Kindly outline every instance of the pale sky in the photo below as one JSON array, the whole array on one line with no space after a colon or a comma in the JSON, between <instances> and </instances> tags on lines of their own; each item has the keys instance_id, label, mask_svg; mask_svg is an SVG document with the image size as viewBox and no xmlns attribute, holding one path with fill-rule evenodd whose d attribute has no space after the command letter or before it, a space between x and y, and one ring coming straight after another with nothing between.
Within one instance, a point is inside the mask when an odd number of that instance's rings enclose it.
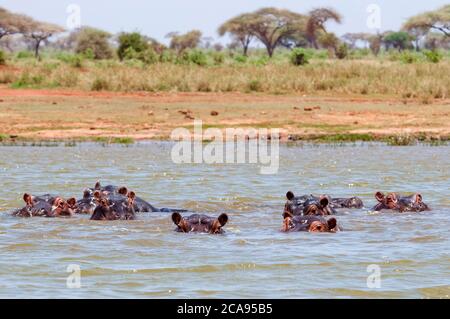
<instances>
[{"instance_id":1,"label":"pale sky","mask_svg":"<svg viewBox=\"0 0 450 319\"><path fill-rule=\"evenodd\" d=\"M67 27L67 22L69 15L67 11L69 4L77 4L81 10L81 24L103 29L113 33L124 31L139 31L160 41L166 42L165 35L173 31L185 32L194 29L200 29L205 36L218 37L216 30L221 23L238 14L269 6L287 9L301 13L305 13L316 7L333 7L345 17L342 25L336 25L330 24L330 30L340 35L349 32L376 32L367 26L367 21L370 14L367 10L371 4L379 5L380 11L381 31L392 30L397 30L408 17L424 11L433 10L450 3L450 0L299 0L164 0L154 1L132 0L9 0L0 0L0 6L14 12L27 14L37 19L54 23Z\"/></svg>"}]
</instances>

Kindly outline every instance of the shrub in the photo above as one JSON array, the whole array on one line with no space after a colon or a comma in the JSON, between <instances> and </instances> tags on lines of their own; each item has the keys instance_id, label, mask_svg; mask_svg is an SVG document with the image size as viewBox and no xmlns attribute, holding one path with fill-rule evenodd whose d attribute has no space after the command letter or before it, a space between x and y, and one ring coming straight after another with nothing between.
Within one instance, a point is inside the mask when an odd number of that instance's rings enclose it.
<instances>
[{"instance_id":1,"label":"shrub","mask_svg":"<svg viewBox=\"0 0 450 319\"><path fill-rule=\"evenodd\" d=\"M225 61L225 55L221 52L214 52L213 55L214 64L219 65L223 64Z\"/></svg>"},{"instance_id":2,"label":"shrub","mask_svg":"<svg viewBox=\"0 0 450 319\"><path fill-rule=\"evenodd\" d=\"M248 56L240 55L239 54L234 57L234 61L240 63L246 63L248 58L246 57Z\"/></svg>"},{"instance_id":3,"label":"shrub","mask_svg":"<svg viewBox=\"0 0 450 319\"><path fill-rule=\"evenodd\" d=\"M410 64L418 62L419 58L417 54L413 52L409 51L405 51L401 53L399 57L400 60L405 63Z\"/></svg>"},{"instance_id":4,"label":"shrub","mask_svg":"<svg viewBox=\"0 0 450 319\"><path fill-rule=\"evenodd\" d=\"M197 50L193 50L189 52L188 57L189 62L193 63L200 66L206 66L208 62L207 59L207 57L203 51Z\"/></svg>"},{"instance_id":5,"label":"shrub","mask_svg":"<svg viewBox=\"0 0 450 319\"><path fill-rule=\"evenodd\" d=\"M339 59L346 59L348 56L348 48L347 44L343 43L339 45L336 50L336 57Z\"/></svg>"},{"instance_id":6,"label":"shrub","mask_svg":"<svg viewBox=\"0 0 450 319\"><path fill-rule=\"evenodd\" d=\"M121 60L123 60L126 56L126 52L130 50L131 48L134 52L138 53L142 52L148 49L149 45L148 44L140 33L136 32L132 33L122 33L119 37L119 47L117 52L120 59Z\"/></svg>"},{"instance_id":7,"label":"shrub","mask_svg":"<svg viewBox=\"0 0 450 319\"><path fill-rule=\"evenodd\" d=\"M32 58L34 57L32 52L28 51L21 51L17 53L16 58L19 59L23 59Z\"/></svg>"},{"instance_id":8,"label":"shrub","mask_svg":"<svg viewBox=\"0 0 450 319\"><path fill-rule=\"evenodd\" d=\"M81 54L87 53L85 52L89 50L93 59L109 59L113 57L113 52L109 44L110 34L104 31L92 28L87 27L80 30L77 36L75 52Z\"/></svg>"},{"instance_id":9,"label":"shrub","mask_svg":"<svg viewBox=\"0 0 450 319\"><path fill-rule=\"evenodd\" d=\"M248 83L248 87L249 91L259 92L262 91L262 85L260 81L255 79L256 80L252 80Z\"/></svg>"},{"instance_id":10,"label":"shrub","mask_svg":"<svg viewBox=\"0 0 450 319\"><path fill-rule=\"evenodd\" d=\"M92 84L91 89L93 91L97 91L108 90L110 89L110 85L108 81L104 79L100 78L96 78Z\"/></svg>"},{"instance_id":11,"label":"shrub","mask_svg":"<svg viewBox=\"0 0 450 319\"><path fill-rule=\"evenodd\" d=\"M5 65L6 63L6 53L5 55L4 51L0 50L0 65Z\"/></svg>"},{"instance_id":12,"label":"shrub","mask_svg":"<svg viewBox=\"0 0 450 319\"><path fill-rule=\"evenodd\" d=\"M426 50L428 51L424 51L423 54L428 62L434 63L438 63L442 60L443 56L437 51L432 51Z\"/></svg>"},{"instance_id":13,"label":"shrub","mask_svg":"<svg viewBox=\"0 0 450 319\"><path fill-rule=\"evenodd\" d=\"M300 48L296 48L292 50L291 55L291 63L296 66L299 66L307 64L309 62L305 52L304 49Z\"/></svg>"}]
</instances>

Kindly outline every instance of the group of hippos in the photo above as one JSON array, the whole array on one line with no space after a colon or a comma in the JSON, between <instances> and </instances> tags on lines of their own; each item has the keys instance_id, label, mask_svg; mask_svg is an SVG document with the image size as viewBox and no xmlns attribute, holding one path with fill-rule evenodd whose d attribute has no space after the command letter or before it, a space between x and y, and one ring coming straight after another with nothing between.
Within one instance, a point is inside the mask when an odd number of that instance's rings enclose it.
<instances>
[{"instance_id":1,"label":"group of hippos","mask_svg":"<svg viewBox=\"0 0 450 319\"><path fill-rule=\"evenodd\" d=\"M142 199L136 196L135 192L129 190L125 187L118 187L110 185L103 187L98 181L93 188L88 188L84 191L82 199L71 198L67 200L61 197L51 195L33 196L25 193L22 199L26 202L24 207L13 212L13 216L24 217L70 217L81 214L90 215L90 219L100 221L123 220L136 220L137 213L154 212L172 213L172 220L176 226L176 231L187 233L192 232L216 234L224 233L223 227L228 223L228 214L221 214L217 219L206 215L194 214L184 217L180 214L188 210L164 208L159 209ZM327 195L319 196L310 195L296 196L290 191L286 194L287 200L284 208L282 232L289 232L305 231L310 232L336 232L340 230L336 218L327 216L336 215L339 209L359 209L365 206L359 197L343 198L333 198ZM420 212L431 210L422 200L422 196L418 194L407 196L402 196L396 193L385 194L381 192L376 192L375 197L378 202L372 211L391 210L401 212Z\"/></svg>"}]
</instances>

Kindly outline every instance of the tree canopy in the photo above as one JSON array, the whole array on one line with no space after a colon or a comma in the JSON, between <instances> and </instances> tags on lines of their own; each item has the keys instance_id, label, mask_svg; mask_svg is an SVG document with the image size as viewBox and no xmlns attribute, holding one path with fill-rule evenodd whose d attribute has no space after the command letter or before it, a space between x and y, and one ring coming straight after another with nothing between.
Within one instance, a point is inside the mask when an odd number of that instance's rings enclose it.
<instances>
[{"instance_id":1,"label":"tree canopy","mask_svg":"<svg viewBox=\"0 0 450 319\"><path fill-rule=\"evenodd\" d=\"M250 25L251 15L247 14L242 14L238 16L231 19L227 21L219 27L218 32L221 37L228 33L232 36L234 42L238 42L243 47L243 53L246 57L248 54L248 49L251 42L254 37Z\"/></svg>"},{"instance_id":2,"label":"tree canopy","mask_svg":"<svg viewBox=\"0 0 450 319\"><path fill-rule=\"evenodd\" d=\"M202 37L202 33L198 30L193 30L184 34L179 34L175 32L168 35L171 39L170 46L170 48L175 50L179 53L181 53L187 49L191 49L195 48L200 44Z\"/></svg>"},{"instance_id":3,"label":"tree canopy","mask_svg":"<svg viewBox=\"0 0 450 319\"><path fill-rule=\"evenodd\" d=\"M433 29L442 32L445 36L450 37L450 4L442 7L438 9L433 11L429 11L412 17L404 24L403 29L408 31L417 28L423 29L427 31Z\"/></svg>"},{"instance_id":4,"label":"tree canopy","mask_svg":"<svg viewBox=\"0 0 450 319\"><path fill-rule=\"evenodd\" d=\"M324 25L329 21L334 21L337 23L341 23L342 19L341 15L333 9L329 8L316 8L309 12L307 24L306 28L307 34L312 45L316 48L318 48L317 41L319 32L328 33Z\"/></svg>"},{"instance_id":5,"label":"tree canopy","mask_svg":"<svg viewBox=\"0 0 450 319\"><path fill-rule=\"evenodd\" d=\"M272 57L276 47L281 43L282 39L294 34L299 30L299 26L306 24L306 16L287 10L269 7L258 10L253 13L248 14L248 25L253 35L260 41L263 43L267 50L269 57Z\"/></svg>"}]
</instances>

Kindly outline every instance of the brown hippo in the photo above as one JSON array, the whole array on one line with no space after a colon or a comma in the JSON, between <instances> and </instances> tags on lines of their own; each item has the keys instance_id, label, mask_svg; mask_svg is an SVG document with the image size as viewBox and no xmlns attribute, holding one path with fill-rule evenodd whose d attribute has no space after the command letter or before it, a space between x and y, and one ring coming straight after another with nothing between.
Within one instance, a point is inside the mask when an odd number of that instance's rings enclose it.
<instances>
[{"instance_id":1,"label":"brown hippo","mask_svg":"<svg viewBox=\"0 0 450 319\"><path fill-rule=\"evenodd\" d=\"M418 212L427 211L431 210L428 205L424 203L422 195L417 193L412 195L407 196L403 196L397 193L390 193L386 195L381 192L376 192L375 197L379 203L372 209L375 211L388 210L392 210L402 212Z\"/></svg>"},{"instance_id":2,"label":"brown hippo","mask_svg":"<svg viewBox=\"0 0 450 319\"><path fill-rule=\"evenodd\" d=\"M40 196L33 196L27 193L22 197L26 204L24 207L13 212L13 216L24 217L70 217L74 215L77 208L76 205L77 202L75 198L71 198L67 200L63 199L62 197L50 195L48 194Z\"/></svg>"},{"instance_id":3,"label":"brown hippo","mask_svg":"<svg viewBox=\"0 0 450 319\"><path fill-rule=\"evenodd\" d=\"M286 195L287 199L284 210L284 213L288 213L294 216L314 215L319 216L332 215L336 214L335 209L330 205L331 199L325 195L318 197L311 195L307 195L296 197L293 192L289 191Z\"/></svg>"},{"instance_id":4,"label":"brown hippo","mask_svg":"<svg viewBox=\"0 0 450 319\"><path fill-rule=\"evenodd\" d=\"M136 196L134 192L127 192L126 196L119 194L106 194L99 191L94 191L94 199L97 205L90 219L93 220L133 220L136 218L135 214L134 203Z\"/></svg>"},{"instance_id":5,"label":"brown hippo","mask_svg":"<svg viewBox=\"0 0 450 319\"><path fill-rule=\"evenodd\" d=\"M178 232L182 232L186 233L193 232L199 233L220 234L224 233L223 227L227 224L228 220L227 214L222 214L217 218L213 218L206 215L195 214L188 217L182 217L181 214L176 212L172 214L172 220L177 227L176 230Z\"/></svg>"},{"instance_id":6,"label":"brown hippo","mask_svg":"<svg viewBox=\"0 0 450 319\"><path fill-rule=\"evenodd\" d=\"M288 213L283 214L284 220L282 230L284 232L298 232L302 231L311 232L335 232L340 230L337 224L337 220L333 217L327 220L322 216L294 216Z\"/></svg>"}]
</instances>

